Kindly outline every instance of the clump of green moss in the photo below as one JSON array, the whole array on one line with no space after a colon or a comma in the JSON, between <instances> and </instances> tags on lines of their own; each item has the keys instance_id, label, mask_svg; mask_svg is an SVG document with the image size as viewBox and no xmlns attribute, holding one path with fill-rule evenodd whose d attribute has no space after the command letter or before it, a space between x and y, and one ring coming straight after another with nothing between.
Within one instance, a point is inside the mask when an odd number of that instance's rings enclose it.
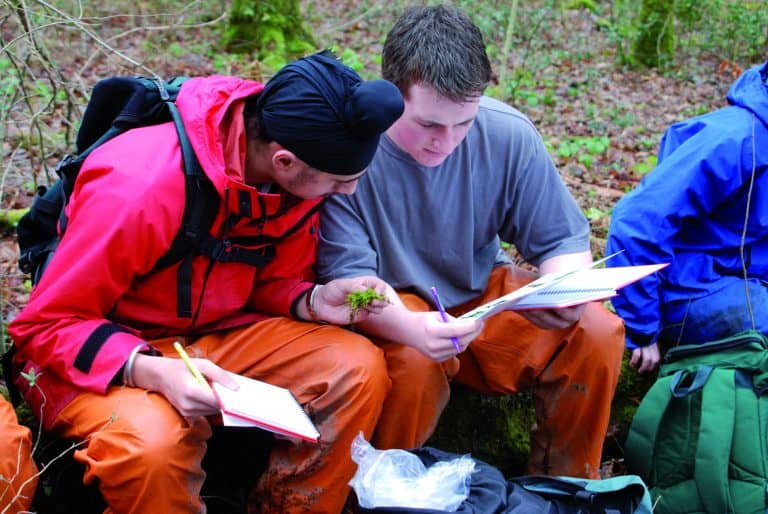
<instances>
[{"instance_id":1,"label":"clump of green moss","mask_svg":"<svg viewBox=\"0 0 768 514\"><path fill-rule=\"evenodd\" d=\"M380 294L370 287L363 291L354 291L347 294L346 301L351 308L350 317L350 323L352 323L357 314L360 309L363 309L376 300L380 300L389 303L389 299L384 295Z\"/></svg>"}]
</instances>

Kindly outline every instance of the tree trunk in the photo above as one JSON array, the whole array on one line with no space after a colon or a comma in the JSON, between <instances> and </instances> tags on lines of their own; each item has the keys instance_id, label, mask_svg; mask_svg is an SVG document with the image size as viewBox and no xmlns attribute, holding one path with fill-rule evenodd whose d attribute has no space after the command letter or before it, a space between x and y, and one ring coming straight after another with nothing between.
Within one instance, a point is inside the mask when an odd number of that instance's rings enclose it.
<instances>
[{"instance_id":1,"label":"tree trunk","mask_svg":"<svg viewBox=\"0 0 768 514\"><path fill-rule=\"evenodd\" d=\"M273 70L277 70L289 61L312 52L316 49L313 38L304 26L301 14L299 0L272 0L268 2L261 0L234 0L231 6L227 28L224 37L224 43L227 50L238 53L255 52L259 60L267 67Z\"/></svg>"},{"instance_id":2,"label":"tree trunk","mask_svg":"<svg viewBox=\"0 0 768 514\"><path fill-rule=\"evenodd\" d=\"M670 64L674 56L675 37L674 32L674 0L643 0L639 20L639 33L633 44L631 60L634 64L649 67L664 68Z\"/></svg>"}]
</instances>

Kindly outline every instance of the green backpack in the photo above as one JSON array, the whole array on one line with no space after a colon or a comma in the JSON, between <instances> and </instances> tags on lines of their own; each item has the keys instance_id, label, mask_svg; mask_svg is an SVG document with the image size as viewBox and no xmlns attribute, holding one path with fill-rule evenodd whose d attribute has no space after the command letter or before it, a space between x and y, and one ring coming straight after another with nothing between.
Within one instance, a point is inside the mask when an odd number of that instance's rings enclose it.
<instances>
[{"instance_id":1,"label":"green backpack","mask_svg":"<svg viewBox=\"0 0 768 514\"><path fill-rule=\"evenodd\" d=\"M625 447L625 458L628 471L641 477L650 489L655 514L678 513L765 513L768 504L768 395L764 395L768 387L768 340L759 332L750 331L709 343L677 346L666 353L657 380L643 399L632 422Z\"/></svg>"}]
</instances>

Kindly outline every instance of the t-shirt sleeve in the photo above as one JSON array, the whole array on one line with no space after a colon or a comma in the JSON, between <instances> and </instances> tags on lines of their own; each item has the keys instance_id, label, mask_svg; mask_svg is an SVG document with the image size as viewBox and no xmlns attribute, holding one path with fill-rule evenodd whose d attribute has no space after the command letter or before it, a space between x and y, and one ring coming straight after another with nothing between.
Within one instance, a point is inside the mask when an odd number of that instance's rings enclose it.
<instances>
[{"instance_id":1,"label":"t-shirt sleeve","mask_svg":"<svg viewBox=\"0 0 768 514\"><path fill-rule=\"evenodd\" d=\"M513 244L527 262L536 265L552 257L589 250L589 225L576 201L567 188L548 153L541 137L534 127L529 123L516 123L515 129L517 133L509 150L512 154L509 160L505 214L499 236L505 241Z\"/></svg>"},{"instance_id":2,"label":"t-shirt sleeve","mask_svg":"<svg viewBox=\"0 0 768 514\"><path fill-rule=\"evenodd\" d=\"M363 222L353 204L350 196L338 194L332 196L325 201L320 213L320 234L317 259L317 273L319 282L323 283L338 278L377 274L377 255L371 244L368 234Z\"/></svg>"}]
</instances>

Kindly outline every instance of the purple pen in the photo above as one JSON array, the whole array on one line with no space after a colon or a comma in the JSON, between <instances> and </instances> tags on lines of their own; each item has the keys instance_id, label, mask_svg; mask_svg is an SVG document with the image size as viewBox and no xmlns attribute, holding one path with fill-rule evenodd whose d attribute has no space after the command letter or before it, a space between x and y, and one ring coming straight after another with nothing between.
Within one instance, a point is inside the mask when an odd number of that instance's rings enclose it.
<instances>
[{"instance_id":1,"label":"purple pen","mask_svg":"<svg viewBox=\"0 0 768 514\"><path fill-rule=\"evenodd\" d=\"M445 310L440 299L437 290L433 285L430 290L434 301L440 314L443 321L447 322L449 321ZM451 340L455 349L457 353L461 353L461 347L458 338L452 335Z\"/></svg>"}]
</instances>

